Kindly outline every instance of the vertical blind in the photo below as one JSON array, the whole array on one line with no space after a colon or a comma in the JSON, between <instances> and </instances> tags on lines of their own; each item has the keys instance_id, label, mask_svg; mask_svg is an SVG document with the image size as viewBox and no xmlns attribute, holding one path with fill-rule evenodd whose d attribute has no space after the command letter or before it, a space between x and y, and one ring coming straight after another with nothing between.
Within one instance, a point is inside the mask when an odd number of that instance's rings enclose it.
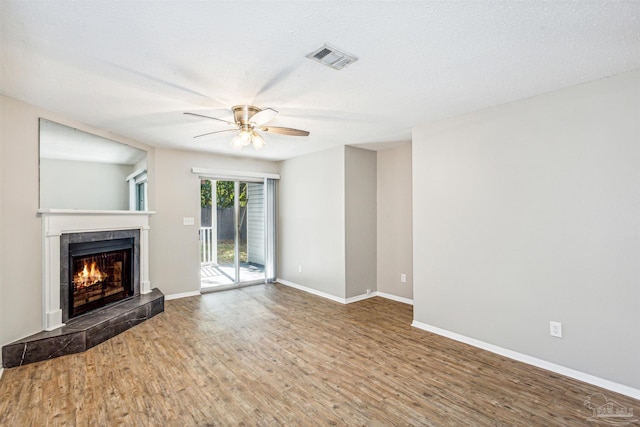
<instances>
[{"instance_id":1,"label":"vertical blind","mask_svg":"<svg viewBox=\"0 0 640 427\"><path fill-rule=\"evenodd\" d=\"M265 278L268 283L274 282L277 273L276 268L277 264L276 263L276 205L276 179L265 178L265 247Z\"/></svg>"}]
</instances>

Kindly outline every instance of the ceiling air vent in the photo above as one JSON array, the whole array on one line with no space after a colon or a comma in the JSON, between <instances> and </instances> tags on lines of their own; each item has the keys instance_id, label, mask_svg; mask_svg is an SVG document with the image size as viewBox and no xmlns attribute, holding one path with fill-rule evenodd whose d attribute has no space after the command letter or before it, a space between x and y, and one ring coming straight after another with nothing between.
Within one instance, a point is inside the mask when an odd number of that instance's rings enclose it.
<instances>
[{"instance_id":1,"label":"ceiling air vent","mask_svg":"<svg viewBox=\"0 0 640 427\"><path fill-rule=\"evenodd\" d=\"M319 62L334 69L339 70L356 61L356 57L348 54L326 44L306 56L306 57Z\"/></svg>"}]
</instances>

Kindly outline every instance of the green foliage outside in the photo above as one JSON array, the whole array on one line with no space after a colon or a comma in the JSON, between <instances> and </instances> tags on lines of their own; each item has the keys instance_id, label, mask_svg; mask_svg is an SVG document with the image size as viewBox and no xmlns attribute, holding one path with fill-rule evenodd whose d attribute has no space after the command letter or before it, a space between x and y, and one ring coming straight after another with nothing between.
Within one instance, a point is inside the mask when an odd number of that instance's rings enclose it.
<instances>
[{"instance_id":1,"label":"green foliage outside","mask_svg":"<svg viewBox=\"0 0 640 427\"><path fill-rule=\"evenodd\" d=\"M212 198L211 199L212 189L212 184L210 180L201 180L201 207L210 207Z\"/></svg>"},{"instance_id":2,"label":"green foliage outside","mask_svg":"<svg viewBox=\"0 0 640 427\"><path fill-rule=\"evenodd\" d=\"M216 195L217 207L219 208L234 207L234 181L213 181L217 183L216 188ZM212 180L201 180L201 207L210 207L212 204ZM245 207L247 202L247 183L240 183L240 207Z\"/></svg>"},{"instance_id":3,"label":"green foliage outside","mask_svg":"<svg viewBox=\"0 0 640 427\"><path fill-rule=\"evenodd\" d=\"M235 245L233 240L218 240L216 249L218 265L233 265L235 257ZM248 262L247 249L247 242L246 239L239 242L240 260L241 263ZM210 242L201 242L201 263L207 262L204 253L208 253Z\"/></svg>"},{"instance_id":4,"label":"green foliage outside","mask_svg":"<svg viewBox=\"0 0 640 427\"><path fill-rule=\"evenodd\" d=\"M224 240L218 241L217 254L218 265L230 265L234 264L235 252L235 245L233 240ZM240 241L240 262L247 262L247 241Z\"/></svg>"},{"instance_id":5,"label":"green foliage outside","mask_svg":"<svg viewBox=\"0 0 640 427\"><path fill-rule=\"evenodd\" d=\"M218 208L233 208L235 196L234 193L234 181L212 181L216 183L216 203ZM234 263L235 251L235 245L233 240L219 240L217 246L217 259L219 265L231 265ZM201 180L201 208L212 207L212 193L213 189L211 180ZM239 198L240 207L246 207L247 203L247 183L240 183L240 200ZM240 262L247 262L247 244L246 239L240 241ZM202 242L203 246L201 251L202 257L208 252L207 243ZM244 224L246 209L240 219L240 224ZM200 261L204 262L204 258Z\"/></svg>"}]
</instances>

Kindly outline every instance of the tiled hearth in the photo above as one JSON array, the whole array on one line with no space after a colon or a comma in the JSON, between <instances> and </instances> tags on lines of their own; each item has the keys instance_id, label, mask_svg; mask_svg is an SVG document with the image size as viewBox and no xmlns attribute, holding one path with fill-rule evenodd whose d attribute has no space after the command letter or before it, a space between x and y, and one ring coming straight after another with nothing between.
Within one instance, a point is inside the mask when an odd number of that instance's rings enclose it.
<instances>
[{"instance_id":1,"label":"tiled hearth","mask_svg":"<svg viewBox=\"0 0 640 427\"><path fill-rule=\"evenodd\" d=\"M2 350L2 363L4 367L12 367L84 351L164 311L164 296L160 290L151 288L148 265L148 219L153 212L55 210L50 209L38 211L42 218L43 276L42 331L4 346ZM69 258L66 252L73 242L114 241L109 239L129 240L134 243L128 246L133 248L133 284L130 297L72 318L69 314ZM81 294L82 301L71 299L74 307L85 303L85 295ZM89 301L94 301L96 293L92 288ZM78 286L93 286L93 282L82 282ZM106 281L109 275L104 275L99 278ZM74 277L74 288L79 280ZM108 295L96 288L97 292ZM121 277L114 273L113 277Z\"/></svg>"},{"instance_id":2,"label":"tiled hearth","mask_svg":"<svg viewBox=\"0 0 640 427\"><path fill-rule=\"evenodd\" d=\"M2 347L2 360L4 368L9 368L85 351L164 311L164 295L157 289L153 289L150 293L138 296L91 312L68 321L66 325L51 331L43 331Z\"/></svg>"}]
</instances>

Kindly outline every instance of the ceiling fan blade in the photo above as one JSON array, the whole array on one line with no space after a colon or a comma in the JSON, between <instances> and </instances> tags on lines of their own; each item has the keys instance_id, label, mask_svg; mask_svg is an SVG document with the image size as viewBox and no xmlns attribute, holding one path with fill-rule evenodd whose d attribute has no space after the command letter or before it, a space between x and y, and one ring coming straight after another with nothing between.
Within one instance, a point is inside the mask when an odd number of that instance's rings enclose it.
<instances>
[{"instance_id":1,"label":"ceiling fan blade","mask_svg":"<svg viewBox=\"0 0 640 427\"><path fill-rule=\"evenodd\" d=\"M268 122L274 118L279 112L271 108L266 108L253 115L249 120L251 122L258 126Z\"/></svg>"},{"instance_id":2,"label":"ceiling fan blade","mask_svg":"<svg viewBox=\"0 0 640 427\"><path fill-rule=\"evenodd\" d=\"M239 128L235 128L233 129L229 129L218 131L210 132L203 134L195 136L193 137L196 138L197 138L213 134L226 132L233 131L237 131L238 129Z\"/></svg>"},{"instance_id":3,"label":"ceiling fan blade","mask_svg":"<svg viewBox=\"0 0 640 427\"><path fill-rule=\"evenodd\" d=\"M294 136L308 136L310 133L307 131L285 127L265 126L258 128L262 131L269 133L279 134L283 135Z\"/></svg>"},{"instance_id":4,"label":"ceiling fan blade","mask_svg":"<svg viewBox=\"0 0 640 427\"><path fill-rule=\"evenodd\" d=\"M208 116L195 113L188 112L184 112L184 114L189 115L201 117L215 120L223 122L235 126L236 124L235 122L231 122L226 120Z\"/></svg>"}]
</instances>

